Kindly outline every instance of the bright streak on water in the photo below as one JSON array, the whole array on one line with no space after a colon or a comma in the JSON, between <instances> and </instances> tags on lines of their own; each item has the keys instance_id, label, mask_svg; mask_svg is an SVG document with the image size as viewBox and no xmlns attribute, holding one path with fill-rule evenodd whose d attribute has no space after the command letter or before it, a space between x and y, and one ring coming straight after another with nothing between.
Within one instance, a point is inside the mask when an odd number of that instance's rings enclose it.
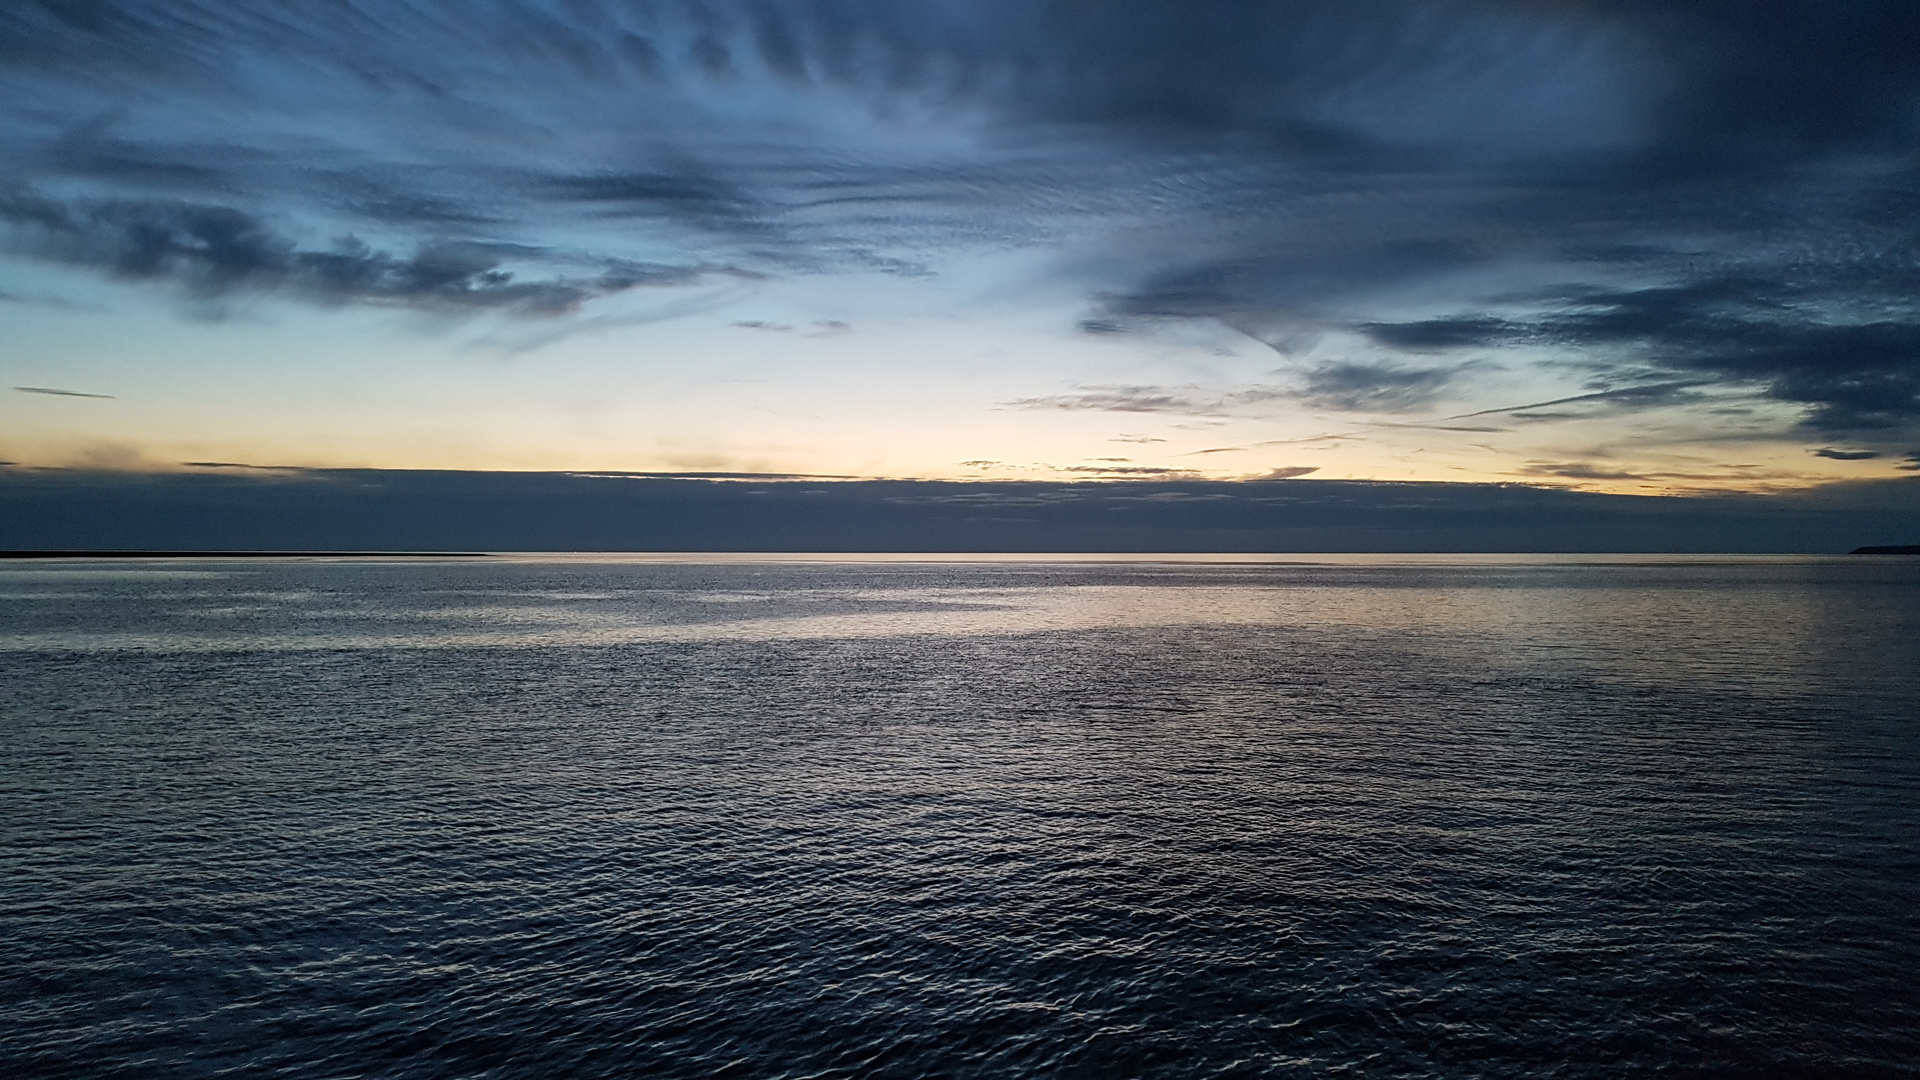
<instances>
[{"instance_id":1,"label":"bright streak on water","mask_svg":"<svg viewBox=\"0 0 1920 1080\"><path fill-rule=\"evenodd\" d=\"M1260 562L576 557L457 560L0 564L0 1059L18 1076L1253 1076L1916 1075L1920 1027L1920 560L1297 557Z\"/></svg>"}]
</instances>

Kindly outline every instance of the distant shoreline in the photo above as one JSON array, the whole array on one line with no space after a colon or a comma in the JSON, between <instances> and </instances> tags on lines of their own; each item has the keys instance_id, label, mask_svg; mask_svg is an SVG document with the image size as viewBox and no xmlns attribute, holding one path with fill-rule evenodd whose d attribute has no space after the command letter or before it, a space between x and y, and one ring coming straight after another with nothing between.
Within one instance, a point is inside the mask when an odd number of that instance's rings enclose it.
<instances>
[{"instance_id":1,"label":"distant shoreline","mask_svg":"<svg viewBox=\"0 0 1920 1080\"><path fill-rule=\"evenodd\" d=\"M1854 549L1849 554L1856 555L1920 555L1920 545L1884 545L1882 546L1865 546Z\"/></svg>"},{"instance_id":2,"label":"distant shoreline","mask_svg":"<svg viewBox=\"0 0 1920 1080\"><path fill-rule=\"evenodd\" d=\"M315 557L320 558L489 558L488 553L435 551L330 551L314 550L280 551L242 550L232 551L202 550L19 550L15 551L0 551L0 559L125 559L170 558L206 559Z\"/></svg>"}]
</instances>

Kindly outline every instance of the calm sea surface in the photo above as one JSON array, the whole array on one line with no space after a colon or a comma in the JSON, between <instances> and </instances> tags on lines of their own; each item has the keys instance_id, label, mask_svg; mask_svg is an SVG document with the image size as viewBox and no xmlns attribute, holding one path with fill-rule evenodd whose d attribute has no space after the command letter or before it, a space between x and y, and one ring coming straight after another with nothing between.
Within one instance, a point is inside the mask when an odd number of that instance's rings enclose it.
<instances>
[{"instance_id":1,"label":"calm sea surface","mask_svg":"<svg viewBox=\"0 0 1920 1080\"><path fill-rule=\"evenodd\" d=\"M471 560L0 563L0 1060L8 1077L1631 1076L1920 1076L1920 559L1297 558L1286 563L506 558Z\"/></svg>"}]
</instances>

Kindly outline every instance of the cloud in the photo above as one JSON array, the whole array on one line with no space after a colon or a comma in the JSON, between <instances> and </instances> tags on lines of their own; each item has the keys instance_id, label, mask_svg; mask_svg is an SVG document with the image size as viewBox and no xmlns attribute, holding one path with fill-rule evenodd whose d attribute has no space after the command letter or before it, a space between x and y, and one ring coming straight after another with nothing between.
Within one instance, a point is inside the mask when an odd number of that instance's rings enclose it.
<instances>
[{"instance_id":1,"label":"cloud","mask_svg":"<svg viewBox=\"0 0 1920 1080\"><path fill-rule=\"evenodd\" d=\"M520 280L505 264L521 251L500 245L447 244L422 248L405 257L377 249L349 236L322 250L303 249L253 215L226 206L180 202L126 201L64 202L17 193L0 197L0 221L12 250L48 260L96 268L124 280L173 282L196 300L215 300L242 292L281 292L328 303L356 302L451 310L501 310L524 315L556 315L574 312L589 300L641 286L682 285L699 281L709 269L608 260L591 276Z\"/></svg>"},{"instance_id":2,"label":"cloud","mask_svg":"<svg viewBox=\"0 0 1920 1080\"><path fill-rule=\"evenodd\" d=\"M892 504L906 506L941 505L990 507L1007 507L1014 506L1039 507L1084 500L1089 493L1074 489L1062 489L1029 484L1017 487L981 492L955 492L930 485L928 494L888 494L884 500Z\"/></svg>"},{"instance_id":3,"label":"cloud","mask_svg":"<svg viewBox=\"0 0 1920 1080\"><path fill-rule=\"evenodd\" d=\"M1920 484L1910 478L1845 484L1774 496L1638 497L1580 492L1569 485L1402 483L1297 479L1275 482L1099 478L1046 482L791 481L744 473L712 477L365 470L114 472L139 462L106 447L82 469L0 470L0 547L26 549L82 548L348 550L956 551L1322 552L1329 551L1847 551L1862 543L1894 542L1920 528Z\"/></svg>"},{"instance_id":4,"label":"cloud","mask_svg":"<svg viewBox=\"0 0 1920 1080\"><path fill-rule=\"evenodd\" d=\"M1322 378L1326 400L1355 400L1370 394L1380 407L1402 408L1425 395L1427 387L1447 381L1422 372L1403 373L1390 369L1357 369L1350 373L1335 365L1308 374L1308 389L1296 390L1265 384L1243 385L1208 394L1193 387L1167 387L1147 384L1084 386L1066 394L1015 399L999 402L1001 407L1034 410L1097 411L1132 413L1159 413L1191 417L1218 417L1242 413L1260 405L1289 400L1317 400L1313 380ZM1158 438L1122 436L1109 441L1146 443L1166 441Z\"/></svg>"},{"instance_id":5,"label":"cloud","mask_svg":"<svg viewBox=\"0 0 1920 1080\"><path fill-rule=\"evenodd\" d=\"M1278 480L1298 478L1319 471L1319 467L1313 466L1288 466L1274 468L1262 474L1249 478L1255 480Z\"/></svg>"},{"instance_id":6,"label":"cloud","mask_svg":"<svg viewBox=\"0 0 1920 1080\"><path fill-rule=\"evenodd\" d=\"M1460 369L1408 369L1391 365L1342 362L1322 366L1308 371L1305 390L1299 395L1310 404L1349 412L1404 412L1431 404L1456 376Z\"/></svg>"},{"instance_id":7,"label":"cloud","mask_svg":"<svg viewBox=\"0 0 1920 1080\"><path fill-rule=\"evenodd\" d=\"M1134 466L1069 466L1061 471L1072 473L1082 473L1115 476L1153 477L1181 475L1191 475L1191 471L1164 467Z\"/></svg>"},{"instance_id":8,"label":"cloud","mask_svg":"<svg viewBox=\"0 0 1920 1080\"><path fill-rule=\"evenodd\" d=\"M105 309L91 305L81 304L52 294L19 294L0 290L0 303L31 305L69 311L101 311Z\"/></svg>"},{"instance_id":9,"label":"cloud","mask_svg":"<svg viewBox=\"0 0 1920 1080\"><path fill-rule=\"evenodd\" d=\"M300 474L308 471L299 467L261 465L245 463L218 461L186 461L179 464L184 467L199 469L240 470L262 471L280 475Z\"/></svg>"},{"instance_id":10,"label":"cloud","mask_svg":"<svg viewBox=\"0 0 1920 1080\"><path fill-rule=\"evenodd\" d=\"M737 328L776 332L786 332L794 329L791 325L776 323L760 320L733 321L730 325Z\"/></svg>"},{"instance_id":11,"label":"cloud","mask_svg":"<svg viewBox=\"0 0 1920 1080\"><path fill-rule=\"evenodd\" d=\"M1184 504L1229 501L1233 496L1223 492L1200 492L1175 489L1154 491L1147 494L1117 494L1108 496L1104 501L1111 504Z\"/></svg>"},{"instance_id":12,"label":"cloud","mask_svg":"<svg viewBox=\"0 0 1920 1080\"><path fill-rule=\"evenodd\" d=\"M1207 402L1178 391L1147 385L1087 387L1070 394L1015 399L999 403L1004 407L1031 410L1098 411L1141 413L1168 413L1186 415L1214 415L1221 405L1217 402Z\"/></svg>"},{"instance_id":13,"label":"cloud","mask_svg":"<svg viewBox=\"0 0 1920 1080\"><path fill-rule=\"evenodd\" d=\"M75 391L67 389L44 387L16 386L12 388L18 392L34 394L81 398L112 399L113 395Z\"/></svg>"},{"instance_id":14,"label":"cloud","mask_svg":"<svg viewBox=\"0 0 1920 1080\"><path fill-rule=\"evenodd\" d=\"M1730 480L1751 483L1768 478L1763 474L1752 473L1755 465L1724 465L1715 467L1734 472L1683 472L1667 470L1632 470L1586 462L1557 463L1551 462L1531 462L1517 471L1522 476L1554 477L1585 481L1619 481L1623 480L1692 482L1707 485L1710 490Z\"/></svg>"},{"instance_id":15,"label":"cloud","mask_svg":"<svg viewBox=\"0 0 1920 1080\"><path fill-rule=\"evenodd\" d=\"M676 319L725 307L752 294L756 290L753 278L733 272L722 272L719 284L703 289L668 291L653 302L594 314L581 314L562 319L544 319L533 325L523 322L517 325L496 328L465 343L463 349L515 357L573 337L604 333Z\"/></svg>"},{"instance_id":16,"label":"cloud","mask_svg":"<svg viewBox=\"0 0 1920 1080\"><path fill-rule=\"evenodd\" d=\"M1168 387L1146 384L1079 387L1072 393L1001 401L1001 407L1035 410L1094 411L1167 414L1194 417L1214 417L1243 413L1269 403L1296 401L1346 412L1402 413L1433 404L1469 365L1449 369L1401 367L1397 365L1333 362L1308 369L1299 388L1265 384L1244 385L1210 393L1187 387ZM1123 436L1110 441L1131 442L1165 441L1148 437ZM1452 429L1480 431L1500 429L1472 427ZM1218 448L1197 453L1223 452L1229 448Z\"/></svg>"},{"instance_id":17,"label":"cloud","mask_svg":"<svg viewBox=\"0 0 1920 1080\"><path fill-rule=\"evenodd\" d=\"M1143 0L1064 5L988 0L956 10L899 3L762 5L714 0L691 10L587 1L567 5L501 4L479 11L445 0L374 13L317 6L258 21L238 0L183 9L155 2L99 0L83 6L30 3L0 41L0 55L19 66L50 73L93 62L150 76L225 76L236 56L264 50L322 69L356 60L369 72L408 71L427 85L465 90L464 67L490 77L535 66L557 79L615 90L737 81L911 95L937 105L959 100L1031 122L1072 120L1142 130L1259 132L1293 149L1335 155L1379 145L1490 144L1532 154L1590 145L1595 132L1654 145L1670 169L1739 151L1746 158L1787 155L1807 147L1871 142L1907 119L1884 95L1905 76L1916 19L1898 2L1859 3L1842 15L1810 0L1776 3L1766 21L1745 17L1744 8L1702 4L1677 10L1615 0L1584 4L1378 4L1359 8L1326 0L1277 5L1231 0L1201 9L1171 9ZM1646 117L1619 117L1612 97L1634 90L1632 79L1663 73L1678 82L1666 107Z\"/></svg>"},{"instance_id":18,"label":"cloud","mask_svg":"<svg viewBox=\"0 0 1920 1080\"><path fill-rule=\"evenodd\" d=\"M1774 399L1808 406L1806 426L1818 431L1869 431L1905 427L1920 421L1920 306L1905 292L1913 283L1906 271L1860 281L1857 267L1811 265L1775 277L1751 274L1703 276L1678 284L1625 289L1572 288L1535 293L1527 298L1542 309L1527 318L1493 319L1475 316L1359 327L1372 339L1389 344L1419 343L1421 349L1523 345L1565 349L1586 357L1626 357L1659 371L1710 375L1694 384L1756 385Z\"/></svg>"},{"instance_id":19,"label":"cloud","mask_svg":"<svg viewBox=\"0 0 1920 1080\"><path fill-rule=\"evenodd\" d=\"M1514 336L1515 328L1502 320L1471 316L1447 319L1436 319L1403 323L1363 323L1354 328L1378 343L1413 352L1429 352L1466 347L1485 346Z\"/></svg>"},{"instance_id":20,"label":"cloud","mask_svg":"<svg viewBox=\"0 0 1920 1080\"><path fill-rule=\"evenodd\" d=\"M1878 451L1845 451L1828 447L1813 451L1814 456L1829 459L1847 461L1876 459L1882 456Z\"/></svg>"},{"instance_id":21,"label":"cloud","mask_svg":"<svg viewBox=\"0 0 1920 1080\"><path fill-rule=\"evenodd\" d=\"M684 171L678 174L649 171L591 175L548 177L544 182L550 194L560 201L590 204L597 217L679 218L710 227L733 229L753 228L751 200L738 187L718 177Z\"/></svg>"},{"instance_id":22,"label":"cloud","mask_svg":"<svg viewBox=\"0 0 1920 1080\"><path fill-rule=\"evenodd\" d=\"M940 273L954 254L1021 247L1057 250L1060 278L1086 296L1082 332L1113 337L1171 321L1215 321L1298 359L1329 334L1358 333L1370 354L1307 369L1307 392L1328 408L1393 413L1424 407L1461 384L1427 356L1482 349L1532 362L1633 368L1647 381L1751 391L1800 409L1811 432L1904 434L1920 429L1920 278L1911 221L1920 190L1914 102L1920 99L1920 7L1906 0L1648 3L1643 0L1312 0L1169 5L1151 0L968 3L711 0L681 6L594 0L291 5L267 18L242 1L21 0L0 27L0 93L25 105L0 118L0 204L8 251L216 299L252 290L308 301L564 317L629 288L694 284L711 274ZM1016 407L1203 414L1235 403L1092 387ZM1589 399L1622 410L1644 398Z\"/></svg>"},{"instance_id":23,"label":"cloud","mask_svg":"<svg viewBox=\"0 0 1920 1080\"><path fill-rule=\"evenodd\" d=\"M1550 419L1579 417L1585 414L1575 412L1541 413L1536 410L1564 404L1597 404L1609 411L1653 409L1694 402L1700 399L1699 388L1710 384L1704 380L1693 379L1635 385L1551 399L1522 405L1497 407L1441 418L1445 421L1504 414L1519 418ZM1456 430L1501 430L1465 428Z\"/></svg>"},{"instance_id":24,"label":"cloud","mask_svg":"<svg viewBox=\"0 0 1920 1080\"><path fill-rule=\"evenodd\" d=\"M143 448L131 443L115 440L93 440L78 446L69 455L67 464L78 470L126 473L140 473L168 470L168 465L149 456Z\"/></svg>"},{"instance_id":25,"label":"cloud","mask_svg":"<svg viewBox=\"0 0 1920 1080\"><path fill-rule=\"evenodd\" d=\"M1537 462L1526 465L1521 471L1524 475L1557 477L1584 480L1639 480L1648 478L1646 474L1586 463L1558 463Z\"/></svg>"},{"instance_id":26,"label":"cloud","mask_svg":"<svg viewBox=\"0 0 1920 1080\"><path fill-rule=\"evenodd\" d=\"M1779 285L1741 277L1699 280L1686 285L1583 294L1572 298L1575 309L1539 320L1539 331L1556 342L1586 347L1636 344L1665 368L1709 372L1727 378L1763 384L1772 398L1812 406L1806 423L1815 430L1869 430L1896 427L1920 418L1920 308L1903 302L1892 317L1850 318L1845 308L1862 297L1840 295L1850 287L1839 282Z\"/></svg>"}]
</instances>

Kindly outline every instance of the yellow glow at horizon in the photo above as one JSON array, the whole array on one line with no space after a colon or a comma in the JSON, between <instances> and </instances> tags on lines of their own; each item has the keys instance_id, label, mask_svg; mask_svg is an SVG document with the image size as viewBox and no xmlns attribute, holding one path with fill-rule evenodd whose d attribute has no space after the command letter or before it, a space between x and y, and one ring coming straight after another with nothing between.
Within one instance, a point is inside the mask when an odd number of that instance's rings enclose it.
<instances>
[{"instance_id":1,"label":"yellow glow at horizon","mask_svg":"<svg viewBox=\"0 0 1920 1080\"><path fill-rule=\"evenodd\" d=\"M1543 424L1501 421L1485 434L1395 425L1395 417L1341 415L1282 400L1200 416L1008 406L1100 384L1214 387L1272 380L1275 356L1222 330L1214 342L1106 341L1073 332L1070 306L1016 305L996 289L962 295L953 286L883 279L802 283L718 301L710 310L648 322L644 297L623 323L532 326L500 319L448 320L390 311L320 310L267 300L238 306L221 322L182 319L176 301L62 271L10 265L3 285L94 297L102 310L11 304L0 373L5 383L113 395L86 399L0 390L0 459L30 466L174 469L184 462L359 468L761 472L928 479L1087 479L1165 476L1234 479L1309 467L1315 479L1522 482L1631 493L1768 489L1899 474L1890 460L1830 461L1772 433L1790 427L1794 412L1730 421L1709 445L1699 442L1699 417L1667 431L1664 411ZM518 353L528 334L574 332ZM849 297L884 316L834 308ZM787 329L736 327L746 320Z\"/></svg>"}]
</instances>

